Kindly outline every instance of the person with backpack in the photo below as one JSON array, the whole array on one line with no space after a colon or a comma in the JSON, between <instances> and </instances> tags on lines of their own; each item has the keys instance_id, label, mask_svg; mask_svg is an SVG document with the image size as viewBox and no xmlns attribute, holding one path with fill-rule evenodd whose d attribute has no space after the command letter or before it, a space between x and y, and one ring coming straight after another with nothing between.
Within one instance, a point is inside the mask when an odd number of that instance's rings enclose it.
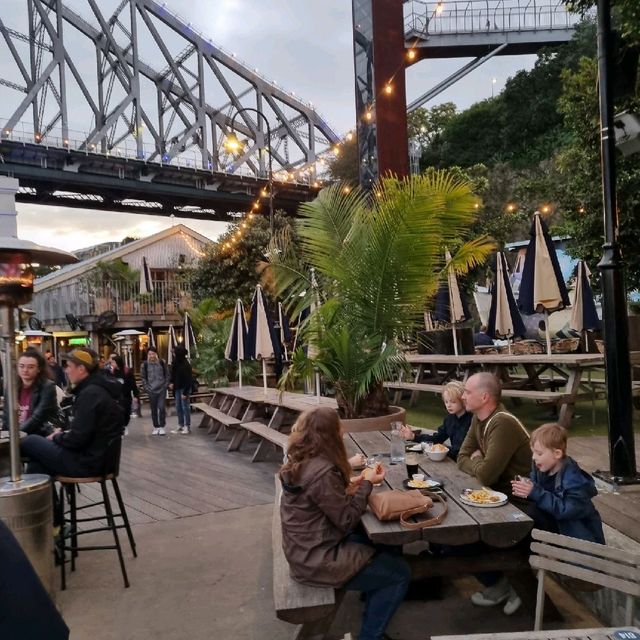
<instances>
[{"instance_id":1,"label":"person with backpack","mask_svg":"<svg viewBox=\"0 0 640 640\"><path fill-rule=\"evenodd\" d=\"M162 436L166 435L165 429L166 415L166 393L169 382L169 373L166 364L158 355L156 347L150 346L148 350L147 359L142 363L141 370L141 378L144 391L148 394L153 426L152 435Z\"/></svg>"},{"instance_id":2,"label":"person with backpack","mask_svg":"<svg viewBox=\"0 0 640 640\"><path fill-rule=\"evenodd\" d=\"M139 400L139 391L133 371L125 365L124 360L121 355L111 354L110 359L110 372L106 374L116 379L122 386L122 399L124 411L124 435L128 435L128 427L132 410L133 397Z\"/></svg>"},{"instance_id":3,"label":"person with backpack","mask_svg":"<svg viewBox=\"0 0 640 640\"><path fill-rule=\"evenodd\" d=\"M179 345L174 348L174 356L171 371L169 389L173 390L178 418L178 427L171 432L185 435L191 433L190 425L191 423L190 402L189 401L191 393L193 380L193 374L191 365L187 357L187 352L185 346Z\"/></svg>"}]
</instances>

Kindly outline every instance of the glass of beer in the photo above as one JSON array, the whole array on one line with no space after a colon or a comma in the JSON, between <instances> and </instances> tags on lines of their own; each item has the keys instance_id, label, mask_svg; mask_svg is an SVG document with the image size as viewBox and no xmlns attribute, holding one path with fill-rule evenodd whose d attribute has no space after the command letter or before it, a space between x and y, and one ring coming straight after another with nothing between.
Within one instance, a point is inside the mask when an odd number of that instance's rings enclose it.
<instances>
[{"instance_id":1,"label":"glass of beer","mask_svg":"<svg viewBox=\"0 0 640 640\"><path fill-rule=\"evenodd\" d=\"M406 452L405 462L407 471L407 476L410 480L413 475L419 472L419 454L412 452Z\"/></svg>"}]
</instances>

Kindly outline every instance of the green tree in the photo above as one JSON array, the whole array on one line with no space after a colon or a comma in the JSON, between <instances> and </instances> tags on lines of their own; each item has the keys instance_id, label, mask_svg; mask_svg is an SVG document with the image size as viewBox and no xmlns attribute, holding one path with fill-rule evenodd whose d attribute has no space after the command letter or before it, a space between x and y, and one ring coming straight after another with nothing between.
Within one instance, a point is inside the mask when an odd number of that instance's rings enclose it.
<instances>
[{"instance_id":1,"label":"green tree","mask_svg":"<svg viewBox=\"0 0 640 640\"><path fill-rule=\"evenodd\" d=\"M331 180L343 182L354 187L359 184L359 161L357 140L354 133L350 139L345 139L343 143L338 147L339 151L329 163L328 167Z\"/></svg>"},{"instance_id":2,"label":"green tree","mask_svg":"<svg viewBox=\"0 0 640 640\"><path fill-rule=\"evenodd\" d=\"M260 278L260 269L265 260L265 255L270 239L269 219L263 216L254 216L252 220L245 222L240 222L230 225L227 231L215 242L207 245L204 255L190 274L192 294L196 303L210 297L217 300L221 309L232 309L238 297L245 301L251 300L255 286ZM281 212L276 212L274 216L274 226L276 230L291 228L291 219ZM241 239L237 239L237 234L241 234Z\"/></svg>"},{"instance_id":3,"label":"green tree","mask_svg":"<svg viewBox=\"0 0 640 640\"><path fill-rule=\"evenodd\" d=\"M457 112L456 105L450 101L433 107L429 109L419 108L408 114L408 137L415 140L424 148L438 144L442 133Z\"/></svg>"}]
</instances>

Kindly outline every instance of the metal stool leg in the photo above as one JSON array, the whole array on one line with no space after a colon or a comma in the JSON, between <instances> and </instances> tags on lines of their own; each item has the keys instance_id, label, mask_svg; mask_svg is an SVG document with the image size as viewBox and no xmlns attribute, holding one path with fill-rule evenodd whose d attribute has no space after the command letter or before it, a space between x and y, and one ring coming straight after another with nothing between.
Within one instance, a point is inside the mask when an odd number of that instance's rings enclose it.
<instances>
[{"instance_id":1,"label":"metal stool leg","mask_svg":"<svg viewBox=\"0 0 640 640\"><path fill-rule=\"evenodd\" d=\"M76 485L66 485L69 492L70 522L70 526L71 528L69 533L71 540L71 572L75 571L75 560L78 555L77 546L78 548L77 527L76 493ZM66 536L64 532L64 524L63 522L62 533L63 545L66 540Z\"/></svg>"},{"instance_id":2,"label":"metal stool leg","mask_svg":"<svg viewBox=\"0 0 640 640\"><path fill-rule=\"evenodd\" d=\"M137 557L136 545L129 521L124 502L118 484L117 480L114 476L111 480L113 486L121 516L123 520L129 541L132 552L134 557Z\"/></svg>"},{"instance_id":3,"label":"metal stool leg","mask_svg":"<svg viewBox=\"0 0 640 640\"><path fill-rule=\"evenodd\" d=\"M61 483L59 495L59 506L61 517L60 532L58 538L58 551L60 556L61 576L61 590L66 590L66 556L64 534L64 493L65 489L64 484Z\"/></svg>"},{"instance_id":4,"label":"metal stool leg","mask_svg":"<svg viewBox=\"0 0 640 640\"><path fill-rule=\"evenodd\" d=\"M102 490L102 491L108 524L112 532L120 564L125 587L125 588L129 588L129 583L123 556L115 521L105 479L104 479L99 482Z\"/></svg>"}]
</instances>

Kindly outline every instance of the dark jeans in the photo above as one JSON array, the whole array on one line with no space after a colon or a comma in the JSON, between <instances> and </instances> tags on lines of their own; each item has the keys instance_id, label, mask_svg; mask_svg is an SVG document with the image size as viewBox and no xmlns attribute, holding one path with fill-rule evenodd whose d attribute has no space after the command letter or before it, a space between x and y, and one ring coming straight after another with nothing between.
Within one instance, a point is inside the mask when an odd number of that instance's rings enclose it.
<instances>
[{"instance_id":1,"label":"dark jeans","mask_svg":"<svg viewBox=\"0 0 640 640\"><path fill-rule=\"evenodd\" d=\"M398 550L394 548L374 545L363 536L353 533L348 539L352 541L368 544L375 546L378 552L369 563L362 568L344 587L347 590L362 591L366 596L366 602L359 636L358 640L380 640L386 628L394 614L404 599L409 585L411 575L409 566Z\"/></svg>"},{"instance_id":2,"label":"dark jeans","mask_svg":"<svg viewBox=\"0 0 640 640\"><path fill-rule=\"evenodd\" d=\"M191 422L191 416L189 398L189 390L175 389L174 393L176 409L179 427L185 426L190 428Z\"/></svg>"},{"instance_id":3,"label":"dark jeans","mask_svg":"<svg viewBox=\"0 0 640 640\"><path fill-rule=\"evenodd\" d=\"M53 476L60 475L79 477L96 474L97 469L91 469L77 460L72 451L65 449L52 441L38 435L29 435L20 442L21 453L30 459L27 469L28 473L42 473Z\"/></svg>"},{"instance_id":4,"label":"dark jeans","mask_svg":"<svg viewBox=\"0 0 640 640\"><path fill-rule=\"evenodd\" d=\"M164 428L166 420L166 392L165 390L157 392L149 391L148 394L153 427L156 428Z\"/></svg>"}]
</instances>

